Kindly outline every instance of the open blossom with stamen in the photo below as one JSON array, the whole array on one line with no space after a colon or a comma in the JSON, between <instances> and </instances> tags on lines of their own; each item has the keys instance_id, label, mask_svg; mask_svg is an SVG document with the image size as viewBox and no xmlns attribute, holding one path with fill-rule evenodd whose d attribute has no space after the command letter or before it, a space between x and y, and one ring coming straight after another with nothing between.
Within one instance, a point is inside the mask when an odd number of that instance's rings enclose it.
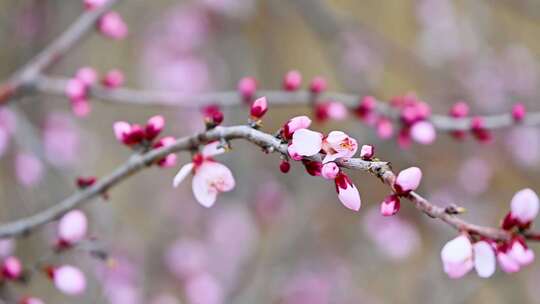
<instances>
[{"instance_id":1,"label":"open blossom with stamen","mask_svg":"<svg viewBox=\"0 0 540 304\"><path fill-rule=\"evenodd\" d=\"M394 185L397 192L401 194L416 190L418 187L422 178L422 173L420 169L416 167L411 167L401 171L397 176Z\"/></svg>"},{"instance_id":2,"label":"open blossom with stamen","mask_svg":"<svg viewBox=\"0 0 540 304\"><path fill-rule=\"evenodd\" d=\"M74 266L68 265L64 265L59 267L49 269L48 273L52 280L56 288L65 294L70 295L78 295L84 292L86 288L86 280L84 275L82 271Z\"/></svg>"},{"instance_id":3,"label":"open blossom with stamen","mask_svg":"<svg viewBox=\"0 0 540 304\"><path fill-rule=\"evenodd\" d=\"M331 131L324 139L322 145L322 149L325 151L326 155L322 163L333 161L339 158L348 158L353 157L359 147L356 140L345 133L340 131Z\"/></svg>"},{"instance_id":4,"label":"open blossom with stamen","mask_svg":"<svg viewBox=\"0 0 540 304\"><path fill-rule=\"evenodd\" d=\"M98 28L101 33L106 36L110 38L118 40L122 39L126 37L128 33L128 28L126 24L122 18L117 12L112 11L105 14L99 19L98 24Z\"/></svg>"},{"instance_id":5,"label":"open blossom with stamen","mask_svg":"<svg viewBox=\"0 0 540 304\"><path fill-rule=\"evenodd\" d=\"M336 190L338 194L339 199L343 205L352 210L357 211L361 208L361 200L360 195L357 189L348 176L345 173L341 172L336 176L335 181Z\"/></svg>"},{"instance_id":6,"label":"open blossom with stamen","mask_svg":"<svg viewBox=\"0 0 540 304\"><path fill-rule=\"evenodd\" d=\"M235 180L230 170L225 166L215 161L212 157L225 152L223 148L219 147L219 142L215 142L205 146L202 151L194 156L192 162L185 165L178 172L173 181L173 186L176 187L191 173L193 173L192 189L195 197L198 202L205 207L211 207L215 202L219 193L231 191L235 185Z\"/></svg>"},{"instance_id":7,"label":"open blossom with stamen","mask_svg":"<svg viewBox=\"0 0 540 304\"><path fill-rule=\"evenodd\" d=\"M294 132L301 129L305 129L309 127L310 126L312 121L309 117L305 116L296 116L288 121L283 127L283 137L286 139L291 139Z\"/></svg>"},{"instance_id":8,"label":"open blossom with stamen","mask_svg":"<svg viewBox=\"0 0 540 304\"><path fill-rule=\"evenodd\" d=\"M446 243L441 252L441 257L444 270L450 278L458 278L462 277L470 271L474 267L480 277L489 277L495 272L495 255L493 249L489 243L485 241L478 242L473 245L466 235L461 235Z\"/></svg>"},{"instance_id":9,"label":"open blossom with stamen","mask_svg":"<svg viewBox=\"0 0 540 304\"><path fill-rule=\"evenodd\" d=\"M57 230L58 240L58 245L62 247L66 246L70 246L79 242L86 237L88 222L86 215L82 211L78 210L73 210L63 215L58 224Z\"/></svg>"}]
</instances>

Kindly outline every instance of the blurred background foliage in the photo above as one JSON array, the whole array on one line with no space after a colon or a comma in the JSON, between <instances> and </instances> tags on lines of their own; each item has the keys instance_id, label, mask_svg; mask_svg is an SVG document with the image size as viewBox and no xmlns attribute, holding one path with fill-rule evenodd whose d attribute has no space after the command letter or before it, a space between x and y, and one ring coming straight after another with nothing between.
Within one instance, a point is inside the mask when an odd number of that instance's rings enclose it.
<instances>
[{"instance_id":1,"label":"blurred background foliage","mask_svg":"<svg viewBox=\"0 0 540 304\"><path fill-rule=\"evenodd\" d=\"M405 201L397 217L381 218L377 207L388 191L379 181L363 173L351 173L364 201L359 213L350 212L339 204L332 184L306 175L302 167L295 164L289 175L279 173L277 155L265 155L248 143L233 142L233 152L219 158L232 169L238 183L235 191L222 195L212 209L201 208L193 198L189 180L176 190L170 186L176 170L150 169L111 190L109 200L86 204L92 232L116 261L114 268L79 251L53 258L52 263L72 262L84 268L91 285L84 298L69 298L58 294L43 275L34 275L29 286L18 288L17 293L40 295L49 303L178 303L239 303L540 303L538 263L515 275L498 273L487 281L472 275L460 280L449 280L443 273L439 255L441 246L457 233L442 223L422 215ZM285 71L298 68L306 81L319 74L327 78L331 90L377 96L381 100L414 91L438 113L444 113L459 99L470 103L473 114L505 113L517 100L538 111L540 2L531 0L495 1L408 0L394 1L356 0L231 0L155 1L129 0L116 7L129 25L129 37L120 43L92 33L47 74L70 77L81 66L91 65L103 73L115 67L125 71L128 87L177 90L193 93L234 89L239 78L249 74L257 78L261 88L279 88ZM55 203L76 190L73 181L77 176L102 176L126 159L131 152L116 142L110 127L115 120L142 122L160 112L167 117L166 133L178 137L204 129L198 112L168 107L115 105L93 100L91 116L81 120L70 115L68 99L38 95L17 101L17 128L0 162L0 220L4 222L32 214ZM375 144L377 157L390 161L397 170L416 164L425 172L421 191L440 205L455 203L469 209L464 217L478 224L497 225L506 211L513 193L526 186L539 191L540 133L535 129L520 127L496 132L494 144L482 145L470 139L460 143L441 133L434 145L401 150L394 140L380 141L375 132L351 116L349 120L315 125L321 131L343 130L363 143ZM81 1L43 0L0 0L0 75L5 79L71 24L82 11ZM17 254L30 264L49 252L54 224L44 231L18 241ZM306 106L271 107L264 121L264 130L272 132L294 115L311 112ZM48 150L46 135L55 117L69 127L71 137ZM35 170L36 165L26 167L15 160L22 153L36 156L42 167L34 182L22 181L16 171ZM190 261L202 268L207 280L194 287L183 273ZM225 124L245 123L246 108L225 109ZM180 164L189 161L189 154L180 154ZM31 129L20 127L27 118Z\"/></svg>"}]
</instances>

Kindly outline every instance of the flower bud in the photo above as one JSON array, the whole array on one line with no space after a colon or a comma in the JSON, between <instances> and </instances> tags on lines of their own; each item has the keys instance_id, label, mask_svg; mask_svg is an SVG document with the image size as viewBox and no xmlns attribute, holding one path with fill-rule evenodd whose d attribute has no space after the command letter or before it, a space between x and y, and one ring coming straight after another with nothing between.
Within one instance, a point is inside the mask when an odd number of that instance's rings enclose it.
<instances>
[{"instance_id":1,"label":"flower bud","mask_svg":"<svg viewBox=\"0 0 540 304\"><path fill-rule=\"evenodd\" d=\"M390 216L394 215L399 211L400 207L400 200L398 196L394 194L386 197L383 201L380 206L380 211L381 215L386 216Z\"/></svg>"},{"instance_id":2,"label":"flower bud","mask_svg":"<svg viewBox=\"0 0 540 304\"><path fill-rule=\"evenodd\" d=\"M261 97L256 100L252 103L250 111L251 117L255 120L260 120L268 110L268 105L266 97Z\"/></svg>"},{"instance_id":3,"label":"flower bud","mask_svg":"<svg viewBox=\"0 0 540 304\"><path fill-rule=\"evenodd\" d=\"M11 280L15 280L21 278L23 272L23 268L21 263L19 259L18 258L14 256L10 256L3 260L1 267L2 274L4 278Z\"/></svg>"},{"instance_id":4,"label":"flower bud","mask_svg":"<svg viewBox=\"0 0 540 304\"><path fill-rule=\"evenodd\" d=\"M371 160L374 155L374 147L371 145L364 145L361 147L360 156L361 158L365 160Z\"/></svg>"},{"instance_id":5,"label":"flower bud","mask_svg":"<svg viewBox=\"0 0 540 304\"><path fill-rule=\"evenodd\" d=\"M315 94L319 94L324 91L326 90L327 86L326 80L322 77L318 76L318 77L313 78L310 84L310 86L309 88L311 93Z\"/></svg>"},{"instance_id":6,"label":"flower bud","mask_svg":"<svg viewBox=\"0 0 540 304\"><path fill-rule=\"evenodd\" d=\"M521 103L516 103L512 108L512 116L514 120L514 121L518 122L523 120L526 114L526 107Z\"/></svg>"},{"instance_id":7,"label":"flower bud","mask_svg":"<svg viewBox=\"0 0 540 304\"><path fill-rule=\"evenodd\" d=\"M336 163L334 162L328 162L323 165L321 171L321 176L326 179L330 180L335 179L340 171L340 170Z\"/></svg>"},{"instance_id":8,"label":"flower bud","mask_svg":"<svg viewBox=\"0 0 540 304\"><path fill-rule=\"evenodd\" d=\"M123 85L124 81L124 75L120 70L114 69L107 72L107 73L103 79L102 82L103 85L108 88L111 89L117 88Z\"/></svg>"},{"instance_id":9,"label":"flower bud","mask_svg":"<svg viewBox=\"0 0 540 304\"><path fill-rule=\"evenodd\" d=\"M145 138L150 141L151 141L159 135L159 134L163 129L165 125L165 121L164 117L160 115L158 115L151 117L147 122L147 123L145 127Z\"/></svg>"},{"instance_id":10,"label":"flower bud","mask_svg":"<svg viewBox=\"0 0 540 304\"><path fill-rule=\"evenodd\" d=\"M302 81L302 76L300 72L295 70L292 70L287 73L284 78L283 83L283 89L287 91L295 91L299 89L301 85Z\"/></svg>"},{"instance_id":11,"label":"flower bud","mask_svg":"<svg viewBox=\"0 0 540 304\"><path fill-rule=\"evenodd\" d=\"M399 194L404 194L410 191L413 191L417 189L419 185L422 178L422 173L420 169L416 167L411 167L402 171L397 175L394 186Z\"/></svg>"},{"instance_id":12,"label":"flower bud","mask_svg":"<svg viewBox=\"0 0 540 304\"><path fill-rule=\"evenodd\" d=\"M126 37L128 33L128 28L126 24L122 18L117 12L112 11L105 14L99 19L98 24L98 28L101 33L106 36L113 39L118 40L122 39Z\"/></svg>"},{"instance_id":13,"label":"flower bud","mask_svg":"<svg viewBox=\"0 0 540 304\"><path fill-rule=\"evenodd\" d=\"M251 77L244 77L238 82L237 89L240 94L244 100L245 101L250 101L255 95L257 88L257 82L255 78Z\"/></svg>"}]
</instances>

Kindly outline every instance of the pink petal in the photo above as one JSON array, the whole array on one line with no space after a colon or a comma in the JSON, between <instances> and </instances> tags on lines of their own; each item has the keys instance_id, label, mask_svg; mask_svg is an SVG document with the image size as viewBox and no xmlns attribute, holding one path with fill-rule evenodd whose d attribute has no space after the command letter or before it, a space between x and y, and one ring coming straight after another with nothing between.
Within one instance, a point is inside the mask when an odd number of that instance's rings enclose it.
<instances>
[{"instance_id":1,"label":"pink petal","mask_svg":"<svg viewBox=\"0 0 540 304\"><path fill-rule=\"evenodd\" d=\"M534 253L531 249L527 248L526 248L518 241L514 241L516 242L513 242L511 247L509 251L507 252L508 256L518 263L523 266L525 266L533 262L535 257Z\"/></svg>"},{"instance_id":2,"label":"pink petal","mask_svg":"<svg viewBox=\"0 0 540 304\"><path fill-rule=\"evenodd\" d=\"M64 293L68 295L77 295L82 293L86 288L86 280L84 274L77 268L69 265L65 265L55 269L53 276L54 283L57 289Z\"/></svg>"},{"instance_id":3,"label":"pink petal","mask_svg":"<svg viewBox=\"0 0 540 304\"><path fill-rule=\"evenodd\" d=\"M312 122L310 118L306 116L298 116L291 119L285 124L284 129L285 137L288 138L298 130L307 128L311 125L311 121Z\"/></svg>"},{"instance_id":4,"label":"pink petal","mask_svg":"<svg viewBox=\"0 0 540 304\"><path fill-rule=\"evenodd\" d=\"M343 189L338 187L338 197L342 204L348 208L355 211L359 211L361 207L361 200L359 192L355 186L353 185L355 184L349 184L347 188Z\"/></svg>"},{"instance_id":5,"label":"pink petal","mask_svg":"<svg viewBox=\"0 0 540 304\"><path fill-rule=\"evenodd\" d=\"M118 141L123 142L126 137L131 131L131 126L129 123L122 121L118 121L113 124L113 129L115 136Z\"/></svg>"},{"instance_id":6,"label":"pink petal","mask_svg":"<svg viewBox=\"0 0 540 304\"><path fill-rule=\"evenodd\" d=\"M504 272L510 273L514 273L520 271L520 267L519 263L509 256L508 254L501 252L497 254L497 259L501 268Z\"/></svg>"},{"instance_id":7,"label":"pink petal","mask_svg":"<svg viewBox=\"0 0 540 304\"><path fill-rule=\"evenodd\" d=\"M511 204L511 208L512 216L517 219L522 223L526 223L531 221L537 216L539 209L539 199L536 193L532 189L527 188L517 192L512 199Z\"/></svg>"},{"instance_id":8,"label":"pink petal","mask_svg":"<svg viewBox=\"0 0 540 304\"><path fill-rule=\"evenodd\" d=\"M421 144L427 145L433 143L436 137L436 132L433 124L427 121L421 121L412 125L410 132L412 139Z\"/></svg>"},{"instance_id":9,"label":"pink petal","mask_svg":"<svg viewBox=\"0 0 540 304\"><path fill-rule=\"evenodd\" d=\"M422 178L422 173L420 169L416 167L410 167L400 172L396 178L395 185L398 191L402 192L406 192L416 190L418 187Z\"/></svg>"},{"instance_id":10,"label":"pink petal","mask_svg":"<svg viewBox=\"0 0 540 304\"><path fill-rule=\"evenodd\" d=\"M173 180L173 187L178 187L179 184L193 171L194 165L194 164L190 162L190 163L184 165L175 176Z\"/></svg>"},{"instance_id":11,"label":"pink petal","mask_svg":"<svg viewBox=\"0 0 540 304\"><path fill-rule=\"evenodd\" d=\"M491 245L487 242L483 241L479 241L473 245L474 257L474 266L478 275L483 278L487 278L491 276L495 272L496 266L496 259L494 251Z\"/></svg>"},{"instance_id":12,"label":"pink petal","mask_svg":"<svg viewBox=\"0 0 540 304\"><path fill-rule=\"evenodd\" d=\"M290 157L294 160L298 161L302 159L302 157L297 151L296 146L292 145L289 145L287 150Z\"/></svg>"},{"instance_id":13,"label":"pink petal","mask_svg":"<svg viewBox=\"0 0 540 304\"><path fill-rule=\"evenodd\" d=\"M193 192L195 197L200 204L206 207L210 207L214 204L219 192L226 192L232 190L235 185L235 180L230 170L225 166L219 163L211 161L206 161L197 168L193 179L192 186Z\"/></svg>"},{"instance_id":14,"label":"pink petal","mask_svg":"<svg viewBox=\"0 0 540 304\"><path fill-rule=\"evenodd\" d=\"M292 143L295 147L296 153L303 156L312 156L316 154L321 150L322 142L323 137L321 133L313 131L306 129L300 129L293 133Z\"/></svg>"},{"instance_id":15,"label":"pink petal","mask_svg":"<svg viewBox=\"0 0 540 304\"><path fill-rule=\"evenodd\" d=\"M72 244L76 243L80 241L86 237L88 222L86 215L82 211L78 210L72 210L64 215L60 220L58 224L58 236L61 240Z\"/></svg>"}]
</instances>

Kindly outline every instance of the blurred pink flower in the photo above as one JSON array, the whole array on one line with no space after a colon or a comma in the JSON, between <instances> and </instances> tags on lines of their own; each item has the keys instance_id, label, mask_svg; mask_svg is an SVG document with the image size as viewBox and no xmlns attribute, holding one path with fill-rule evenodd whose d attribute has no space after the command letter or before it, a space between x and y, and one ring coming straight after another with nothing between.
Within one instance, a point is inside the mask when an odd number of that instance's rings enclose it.
<instances>
[{"instance_id":1,"label":"blurred pink flower","mask_svg":"<svg viewBox=\"0 0 540 304\"><path fill-rule=\"evenodd\" d=\"M478 195L484 193L488 189L491 179L493 173L489 163L485 160L481 158L475 157L471 157L463 161L459 169L458 176L458 183L464 190L473 195Z\"/></svg>"},{"instance_id":2,"label":"blurred pink flower","mask_svg":"<svg viewBox=\"0 0 540 304\"><path fill-rule=\"evenodd\" d=\"M540 132L537 128L521 127L515 127L510 130L506 138L506 145L507 149L512 155L518 164L526 168L530 168L530 169L538 167L540 160Z\"/></svg>"},{"instance_id":3,"label":"blurred pink flower","mask_svg":"<svg viewBox=\"0 0 540 304\"><path fill-rule=\"evenodd\" d=\"M180 281L202 272L206 271L208 262L207 249L206 245L202 242L197 240L183 239L179 239L172 244L167 250L164 257L164 261L169 271L176 276Z\"/></svg>"},{"instance_id":4,"label":"blurred pink flower","mask_svg":"<svg viewBox=\"0 0 540 304\"><path fill-rule=\"evenodd\" d=\"M79 130L77 126L70 115L62 112L54 112L48 115L43 130L43 143L45 152L45 156L48 162L55 166L63 167L73 164L77 161L79 156L80 138Z\"/></svg>"},{"instance_id":5,"label":"blurred pink flower","mask_svg":"<svg viewBox=\"0 0 540 304\"><path fill-rule=\"evenodd\" d=\"M288 304L306 303L313 304L325 304L330 303L330 296L332 284L324 276L312 273L300 273L288 280L282 290L279 303Z\"/></svg>"},{"instance_id":6,"label":"blurred pink flower","mask_svg":"<svg viewBox=\"0 0 540 304\"><path fill-rule=\"evenodd\" d=\"M44 170L42 162L35 156L31 154L25 153L21 153L16 156L15 165L16 176L19 183L26 187L30 187L34 186L42 180L44 174Z\"/></svg>"},{"instance_id":7,"label":"blurred pink flower","mask_svg":"<svg viewBox=\"0 0 540 304\"><path fill-rule=\"evenodd\" d=\"M190 278L186 283L185 288L185 292L188 304L219 304L224 303L224 292L219 282L211 275L207 273L201 273L197 275Z\"/></svg>"},{"instance_id":8,"label":"blurred pink flower","mask_svg":"<svg viewBox=\"0 0 540 304\"><path fill-rule=\"evenodd\" d=\"M54 269L52 275L53 280L55 285L58 290L65 294L70 295L77 295L81 294L85 291L86 287L86 280L84 275L82 271L74 266L69 265L65 265Z\"/></svg>"}]
</instances>

